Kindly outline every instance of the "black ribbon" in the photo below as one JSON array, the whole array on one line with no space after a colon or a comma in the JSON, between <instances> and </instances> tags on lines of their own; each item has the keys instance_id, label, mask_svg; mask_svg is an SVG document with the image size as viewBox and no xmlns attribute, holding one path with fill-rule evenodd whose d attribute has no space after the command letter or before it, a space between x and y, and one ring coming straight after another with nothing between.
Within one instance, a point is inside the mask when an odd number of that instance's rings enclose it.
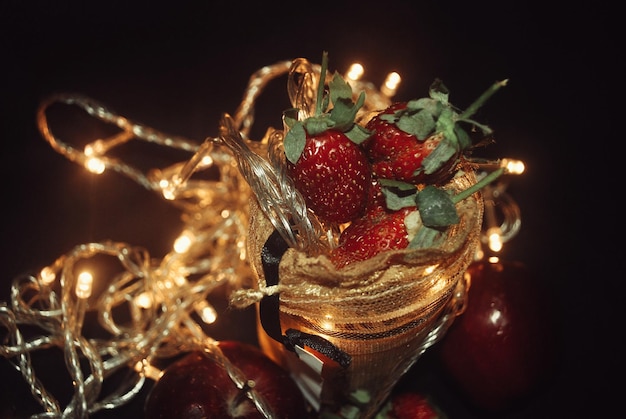
<instances>
[{"instance_id":1,"label":"black ribbon","mask_svg":"<svg viewBox=\"0 0 626 419\"><path fill-rule=\"evenodd\" d=\"M281 343L290 351L295 352L295 346L307 346L322 354L346 368L351 364L351 356L338 348L327 340L319 336L292 329L286 330L285 335L282 334L279 307L280 303L278 294L266 296L260 301L259 312L261 324L268 336ZM278 285L279 281L279 264L282 257L289 247L287 243L277 230L274 230L267 239L261 251L262 266L267 286Z\"/></svg>"}]
</instances>

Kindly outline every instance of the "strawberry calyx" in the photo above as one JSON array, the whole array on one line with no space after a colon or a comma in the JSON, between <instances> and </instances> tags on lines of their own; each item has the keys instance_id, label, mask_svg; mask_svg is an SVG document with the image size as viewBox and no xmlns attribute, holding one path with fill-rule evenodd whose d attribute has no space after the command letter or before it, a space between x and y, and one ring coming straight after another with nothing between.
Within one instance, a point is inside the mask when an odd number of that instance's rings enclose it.
<instances>
[{"instance_id":1,"label":"strawberry calyx","mask_svg":"<svg viewBox=\"0 0 626 419\"><path fill-rule=\"evenodd\" d=\"M315 136L330 130L336 130L341 132L353 142L359 144L366 140L370 135L369 131L355 123L356 114L365 103L365 91L360 92L356 102L354 102L352 88L336 71L329 83L329 92L325 95L325 81L328 65L328 53L324 51L322 59L320 78L318 85L315 114L301 121L297 117L297 109L289 109L283 113L283 120L288 129L283 142L286 158L292 163L296 163L305 147L306 141L306 135Z\"/></svg>"},{"instance_id":2,"label":"strawberry calyx","mask_svg":"<svg viewBox=\"0 0 626 419\"><path fill-rule=\"evenodd\" d=\"M413 185L402 181L379 179L387 207L392 210L397 210L407 207L416 207L419 219L414 217L405 219L407 231L415 231L407 247L412 249L433 247L449 226L459 223L460 219L455 205L488 185L505 173L505 169L501 167L488 174L469 187L462 191L454 194L447 190L433 185L427 185L419 190Z\"/></svg>"},{"instance_id":3,"label":"strawberry calyx","mask_svg":"<svg viewBox=\"0 0 626 419\"><path fill-rule=\"evenodd\" d=\"M408 101L404 107L400 107L392 112L379 115L380 119L395 126L402 131L417 138L417 140L423 142L430 138L439 137L440 140L434 150L424 158L419 168L414 173L414 177L423 174L430 175L435 173L466 149L472 145L471 137L464 128L463 124L469 124L481 130L485 136L493 133L490 128L471 119L472 115L501 87L506 85L507 80L496 82L488 89L464 111L460 113L449 103L449 91L440 79L436 79L429 88L429 97L421 98Z\"/></svg>"}]
</instances>

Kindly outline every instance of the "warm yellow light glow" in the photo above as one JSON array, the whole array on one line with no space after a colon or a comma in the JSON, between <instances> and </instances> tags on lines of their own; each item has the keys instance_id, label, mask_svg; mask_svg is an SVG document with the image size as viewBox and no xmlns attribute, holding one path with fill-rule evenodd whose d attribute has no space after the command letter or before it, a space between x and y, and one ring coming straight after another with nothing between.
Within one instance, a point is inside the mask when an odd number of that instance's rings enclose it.
<instances>
[{"instance_id":1,"label":"warm yellow light glow","mask_svg":"<svg viewBox=\"0 0 626 419\"><path fill-rule=\"evenodd\" d=\"M174 176L171 180L163 179L159 181L159 185L161 188L163 197L167 200L174 200L176 197L176 192L182 183L182 179L178 176Z\"/></svg>"},{"instance_id":2,"label":"warm yellow light glow","mask_svg":"<svg viewBox=\"0 0 626 419\"><path fill-rule=\"evenodd\" d=\"M525 169L525 166L523 162L524 161L512 159L506 159L506 158L501 160L500 166L504 168L506 173L510 174L519 175L523 173Z\"/></svg>"},{"instance_id":3,"label":"warm yellow light glow","mask_svg":"<svg viewBox=\"0 0 626 419\"><path fill-rule=\"evenodd\" d=\"M240 255L239 259L243 261L244 260L246 259L246 245L245 241L239 240L241 241L237 241L236 246L240 254Z\"/></svg>"},{"instance_id":4,"label":"warm yellow light glow","mask_svg":"<svg viewBox=\"0 0 626 419\"><path fill-rule=\"evenodd\" d=\"M430 274L436 269L437 265L432 265L428 267L424 270L425 275L429 275Z\"/></svg>"},{"instance_id":5,"label":"warm yellow light glow","mask_svg":"<svg viewBox=\"0 0 626 419\"><path fill-rule=\"evenodd\" d=\"M499 227L492 227L488 229L487 233L488 245L491 250L495 252L499 252L502 249L503 245L501 231Z\"/></svg>"},{"instance_id":6,"label":"warm yellow light glow","mask_svg":"<svg viewBox=\"0 0 626 419\"><path fill-rule=\"evenodd\" d=\"M92 157L88 159L87 159L84 165L86 169L92 173L96 174L100 174L104 172L106 166L102 160L96 157Z\"/></svg>"},{"instance_id":7,"label":"warm yellow light glow","mask_svg":"<svg viewBox=\"0 0 626 419\"><path fill-rule=\"evenodd\" d=\"M100 155L101 155L107 151L107 148L102 140L98 140L94 142L85 146L84 151L85 156L94 157Z\"/></svg>"},{"instance_id":8,"label":"warm yellow light glow","mask_svg":"<svg viewBox=\"0 0 626 419\"><path fill-rule=\"evenodd\" d=\"M151 307L153 302L153 299L151 294L146 292L143 292L135 297L135 304L139 307L146 309Z\"/></svg>"},{"instance_id":9,"label":"warm yellow light glow","mask_svg":"<svg viewBox=\"0 0 626 419\"><path fill-rule=\"evenodd\" d=\"M90 297L92 291L93 275L85 270L78 275L75 292L78 298L85 299Z\"/></svg>"},{"instance_id":10,"label":"warm yellow light glow","mask_svg":"<svg viewBox=\"0 0 626 419\"><path fill-rule=\"evenodd\" d=\"M495 323L496 325L502 316L502 312L499 310L493 310L489 317L491 323L495 325ZM498 330L497 334L502 334L502 330Z\"/></svg>"},{"instance_id":11,"label":"warm yellow light glow","mask_svg":"<svg viewBox=\"0 0 626 419\"><path fill-rule=\"evenodd\" d=\"M397 91L399 85L401 81L400 75L396 72L390 72L387 76L383 84L380 89L383 94L390 97L394 95Z\"/></svg>"},{"instance_id":12,"label":"warm yellow light glow","mask_svg":"<svg viewBox=\"0 0 626 419\"><path fill-rule=\"evenodd\" d=\"M488 261L491 263L498 263L499 261L499 257L497 256L492 256L488 258Z\"/></svg>"},{"instance_id":13,"label":"warm yellow light glow","mask_svg":"<svg viewBox=\"0 0 626 419\"><path fill-rule=\"evenodd\" d=\"M229 218L230 214L230 211L228 209L224 209L223 211L222 209L220 216L221 214L221 217L225 219Z\"/></svg>"},{"instance_id":14,"label":"warm yellow light glow","mask_svg":"<svg viewBox=\"0 0 626 419\"><path fill-rule=\"evenodd\" d=\"M42 282L46 285L50 285L56 279L56 275L52 269L48 267L44 267L41 271L40 274L40 278Z\"/></svg>"},{"instance_id":15,"label":"warm yellow light glow","mask_svg":"<svg viewBox=\"0 0 626 419\"><path fill-rule=\"evenodd\" d=\"M333 315L328 313L326 314L325 314L323 319L321 323L321 327L327 330L333 330L334 328Z\"/></svg>"},{"instance_id":16,"label":"warm yellow light glow","mask_svg":"<svg viewBox=\"0 0 626 419\"><path fill-rule=\"evenodd\" d=\"M180 254L187 252L191 246L194 240L194 237L192 233L186 230L183 234L176 239L173 246L175 251Z\"/></svg>"},{"instance_id":17,"label":"warm yellow light glow","mask_svg":"<svg viewBox=\"0 0 626 419\"><path fill-rule=\"evenodd\" d=\"M364 69L362 65L358 63L353 63L350 67L348 72L346 76L347 79L355 81L360 79L364 73Z\"/></svg>"},{"instance_id":18,"label":"warm yellow light glow","mask_svg":"<svg viewBox=\"0 0 626 419\"><path fill-rule=\"evenodd\" d=\"M201 164L202 167L207 167L212 165L214 161L211 155L206 155L202 157Z\"/></svg>"},{"instance_id":19,"label":"warm yellow light glow","mask_svg":"<svg viewBox=\"0 0 626 419\"><path fill-rule=\"evenodd\" d=\"M152 380L157 381L163 375L163 371L155 367L147 362L146 360L136 362L134 367L135 371L139 372L143 372L144 376Z\"/></svg>"},{"instance_id":20,"label":"warm yellow light glow","mask_svg":"<svg viewBox=\"0 0 626 419\"><path fill-rule=\"evenodd\" d=\"M215 322L217 318L217 312L214 307L204 300L202 300L195 304L195 311L206 324L211 324Z\"/></svg>"}]
</instances>

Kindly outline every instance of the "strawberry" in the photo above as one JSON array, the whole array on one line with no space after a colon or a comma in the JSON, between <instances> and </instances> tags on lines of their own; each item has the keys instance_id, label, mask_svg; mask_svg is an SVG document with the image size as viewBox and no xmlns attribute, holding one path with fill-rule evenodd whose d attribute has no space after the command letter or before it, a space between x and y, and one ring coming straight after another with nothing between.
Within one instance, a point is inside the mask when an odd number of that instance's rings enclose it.
<instances>
[{"instance_id":1,"label":"strawberry","mask_svg":"<svg viewBox=\"0 0 626 419\"><path fill-rule=\"evenodd\" d=\"M419 190L413 185L399 181L392 181L381 179L371 184L369 196L375 198L375 204L368 206L364 215L354 221L341 232L337 246L329 252L329 258L338 269L355 262L366 260L384 251L407 248L426 248L435 246L444 235L447 227L460 221L455 205L492 182L506 172L504 168L499 168L466 189L453 195L445 189L429 184Z\"/></svg>"},{"instance_id":2,"label":"strawberry","mask_svg":"<svg viewBox=\"0 0 626 419\"><path fill-rule=\"evenodd\" d=\"M387 412L387 417L391 419L441 419L444 417L439 411L431 402L427 396L415 391L405 391L392 396L391 401L391 409Z\"/></svg>"},{"instance_id":3,"label":"strawberry","mask_svg":"<svg viewBox=\"0 0 626 419\"><path fill-rule=\"evenodd\" d=\"M312 210L321 221L340 224L354 219L361 215L367 202L368 192L368 186L371 181L371 168L363 150L338 130L328 130L313 136L307 134L305 147L295 164L288 164L288 173L293 180L296 187L303 195L308 208Z\"/></svg>"},{"instance_id":4,"label":"strawberry","mask_svg":"<svg viewBox=\"0 0 626 419\"><path fill-rule=\"evenodd\" d=\"M398 210L391 211L381 206L371 208L364 216L352 222L340 235L337 247L331 250L329 258L338 269L352 263L368 259L384 251L406 248L409 243L409 237L405 222L406 216L416 211L416 207L405 207Z\"/></svg>"},{"instance_id":5,"label":"strawberry","mask_svg":"<svg viewBox=\"0 0 626 419\"><path fill-rule=\"evenodd\" d=\"M291 118L289 113L285 113L285 123L289 128L283 143L286 157L287 173L293 180L296 188L302 195L308 208L324 223L341 224L353 220L362 214L367 203L369 187L371 180L371 169L367 157L359 144L370 135L364 128L357 125L354 121L357 112L366 100L363 91L355 104L352 100L352 91L349 85L336 73L329 84L329 96L324 97L324 83L328 56L324 52L315 114L301 121ZM327 109L332 102L332 109Z\"/></svg>"},{"instance_id":6,"label":"strawberry","mask_svg":"<svg viewBox=\"0 0 626 419\"><path fill-rule=\"evenodd\" d=\"M473 142L460 124L464 122L479 127L485 135L491 133L491 129L468 119L499 87L505 85L506 81L496 83L488 90L464 112L460 114L448 103L448 90L440 81L436 80L430 87L430 97L395 103L375 116L367 123L366 128L373 134L362 144L371 162L374 174L381 178L399 180L416 184L443 184L453 176L458 162L464 152Z\"/></svg>"},{"instance_id":7,"label":"strawberry","mask_svg":"<svg viewBox=\"0 0 626 419\"><path fill-rule=\"evenodd\" d=\"M380 178L395 179L413 183L439 183L447 180L449 172L455 162L459 149L445 161L441 168L432 174L426 174L422 167L424 159L434 151L444 138L440 135L431 135L425 138L420 138L401 129L397 125L402 115L408 114L407 108L408 102L397 102L370 120L365 127L374 134L362 145L372 163L373 172Z\"/></svg>"}]
</instances>

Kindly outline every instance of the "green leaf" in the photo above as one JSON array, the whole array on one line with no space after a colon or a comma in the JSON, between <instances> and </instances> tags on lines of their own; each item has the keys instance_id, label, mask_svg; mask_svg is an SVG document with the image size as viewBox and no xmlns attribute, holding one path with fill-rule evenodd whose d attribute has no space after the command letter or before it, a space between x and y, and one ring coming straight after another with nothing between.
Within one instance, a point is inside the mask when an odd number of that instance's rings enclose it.
<instances>
[{"instance_id":1,"label":"green leaf","mask_svg":"<svg viewBox=\"0 0 626 419\"><path fill-rule=\"evenodd\" d=\"M341 100L348 100L352 103L352 89L350 85L336 72L329 84L330 92L330 97L333 104Z\"/></svg>"},{"instance_id":2,"label":"green leaf","mask_svg":"<svg viewBox=\"0 0 626 419\"><path fill-rule=\"evenodd\" d=\"M389 209L395 210L410 206L416 206L415 198L417 193L416 186L410 183L393 179L387 179L381 178L379 181L381 185L381 189L386 200L386 204Z\"/></svg>"},{"instance_id":3,"label":"green leaf","mask_svg":"<svg viewBox=\"0 0 626 419\"><path fill-rule=\"evenodd\" d=\"M330 112L330 117L333 121L335 123L335 127L341 131L345 131L351 128L354 123L354 119L356 112L354 109L354 105L351 99L344 99L342 98L333 103L333 107Z\"/></svg>"},{"instance_id":4,"label":"green leaf","mask_svg":"<svg viewBox=\"0 0 626 419\"><path fill-rule=\"evenodd\" d=\"M436 119L440 114L444 104L440 101L436 99L430 98L418 98L420 99L411 100L407 102L406 112L411 113L415 113L422 110L426 111Z\"/></svg>"},{"instance_id":5,"label":"green leaf","mask_svg":"<svg viewBox=\"0 0 626 419\"><path fill-rule=\"evenodd\" d=\"M446 164L449 160L455 156L458 150L457 144L452 141L447 137L444 137L434 150L427 156L423 159L420 170L419 168L416 174L422 171L427 174L435 173L438 169Z\"/></svg>"},{"instance_id":6,"label":"green leaf","mask_svg":"<svg viewBox=\"0 0 626 419\"><path fill-rule=\"evenodd\" d=\"M457 139L458 145L461 150L464 150L469 147L472 143L471 137L469 135L458 123L455 125L454 132L455 134Z\"/></svg>"},{"instance_id":7,"label":"green leaf","mask_svg":"<svg viewBox=\"0 0 626 419\"><path fill-rule=\"evenodd\" d=\"M388 208L391 210L398 210L402 208L416 206L416 197L417 191L413 186L412 190L402 190L397 188L389 187L383 187L382 192L385 197L387 209Z\"/></svg>"},{"instance_id":8,"label":"green leaf","mask_svg":"<svg viewBox=\"0 0 626 419\"><path fill-rule=\"evenodd\" d=\"M338 97L333 104L333 108L330 112L330 117L335 123L335 128L345 132L352 128L357 112L363 105L365 101L365 92L361 92L355 104L352 100L352 97L347 98L343 97Z\"/></svg>"},{"instance_id":9,"label":"green leaf","mask_svg":"<svg viewBox=\"0 0 626 419\"><path fill-rule=\"evenodd\" d=\"M381 178L380 177L379 182L383 187L393 188L397 188L397 189L406 191L411 190L415 190L415 185L411 183L399 180L393 179L389 179Z\"/></svg>"},{"instance_id":10,"label":"green leaf","mask_svg":"<svg viewBox=\"0 0 626 419\"><path fill-rule=\"evenodd\" d=\"M295 164L304 150L306 142L306 133L303 124L297 120L286 134L283 143L286 158L292 163Z\"/></svg>"},{"instance_id":11,"label":"green leaf","mask_svg":"<svg viewBox=\"0 0 626 419\"><path fill-rule=\"evenodd\" d=\"M332 119L329 114L324 114L314 117L307 118L303 123L305 129L308 134L312 136L317 135L326 131L329 129L334 128L335 123Z\"/></svg>"},{"instance_id":12,"label":"green leaf","mask_svg":"<svg viewBox=\"0 0 626 419\"><path fill-rule=\"evenodd\" d=\"M430 87L429 92L430 97L446 105L450 104L449 103L449 91L440 79L435 79L433 83L432 83Z\"/></svg>"},{"instance_id":13,"label":"green leaf","mask_svg":"<svg viewBox=\"0 0 626 419\"><path fill-rule=\"evenodd\" d=\"M287 127L291 128L298 120L298 114L299 110L296 108L290 108L283 111L283 121Z\"/></svg>"},{"instance_id":14,"label":"green leaf","mask_svg":"<svg viewBox=\"0 0 626 419\"><path fill-rule=\"evenodd\" d=\"M362 143L371 136L371 132L365 128L357 124L353 124L351 128L344 133L350 140L356 144L360 144Z\"/></svg>"},{"instance_id":15,"label":"green leaf","mask_svg":"<svg viewBox=\"0 0 626 419\"><path fill-rule=\"evenodd\" d=\"M449 194L444 190L431 185L428 185L418 193L416 199L417 206L419 210L422 221L425 226L434 228L441 227L446 227L453 224L457 224L460 220L453 202Z\"/></svg>"},{"instance_id":16,"label":"green leaf","mask_svg":"<svg viewBox=\"0 0 626 419\"><path fill-rule=\"evenodd\" d=\"M437 246L435 245L442 239L444 233L440 230L433 228L428 227L423 225L417 232L415 236L408 245L407 248L413 249L424 248L429 248Z\"/></svg>"},{"instance_id":17,"label":"green leaf","mask_svg":"<svg viewBox=\"0 0 626 419\"><path fill-rule=\"evenodd\" d=\"M396 124L398 128L405 132L416 136L418 139L423 140L434 130L436 123L431 113L425 110L423 110L414 114L401 116Z\"/></svg>"}]
</instances>

